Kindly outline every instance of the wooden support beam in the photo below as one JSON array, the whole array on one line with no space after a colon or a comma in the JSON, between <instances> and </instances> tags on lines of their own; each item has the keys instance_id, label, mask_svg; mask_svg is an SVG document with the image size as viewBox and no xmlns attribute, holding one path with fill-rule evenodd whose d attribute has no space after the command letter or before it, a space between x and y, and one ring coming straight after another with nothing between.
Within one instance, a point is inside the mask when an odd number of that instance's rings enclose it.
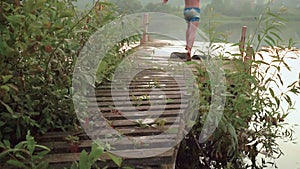
<instances>
[{"instance_id":1,"label":"wooden support beam","mask_svg":"<svg viewBox=\"0 0 300 169\"><path fill-rule=\"evenodd\" d=\"M149 13L145 13L143 16L143 22L144 30L141 41L140 40L140 44L143 44L149 40L148 30L149 20Z\"/></svg>"},{"instance_id":2,"label":"wooden support beam","mask_svg":"<svg viewBox=\"0 0 300 169\"><path fill-rule=\"evenodd\" d=\"M244 61L244 57L245 45L246 34L247 26L243 26L242 29L241 37L239 47L241 55Z\"/></svg>"},{"instance_id":3,"label":"wooden support beam","mask_svg":"<svg viewBox=\"0 0 300 169\"><path fill-rule=\"evenodd\" d=\"M245 47L245 42L246 36L247 26L243 26L242 29L241 37L239 47L242 58L242 60L246 67L245 69L251 73L251 61L254 57L254 51L252 46L251 45L246 47L246 50Z\"/></svg>"}]
</instances>

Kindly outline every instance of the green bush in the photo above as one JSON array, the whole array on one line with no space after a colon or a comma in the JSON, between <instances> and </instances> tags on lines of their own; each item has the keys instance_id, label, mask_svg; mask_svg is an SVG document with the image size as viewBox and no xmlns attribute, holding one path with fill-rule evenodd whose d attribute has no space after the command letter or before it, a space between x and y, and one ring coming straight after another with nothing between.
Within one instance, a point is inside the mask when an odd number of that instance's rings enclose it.
<instances>
[{"instance_id":1,"label":"green bush","mask_svg":"<svg viewBox=\"0 0 300 169\"><path fill-rule=\"evenodd\" d=\"M293 130L286 127L285 119L293 108L295 102L289 96L300 93L300 76L289 85L286 84L281 74L283 70L291 70L286 60L290 59L287 54L287 51L292 52L294 43L291 39L285 44L280 37L280 30L284 20L281 16L284 10L274 13L270 11L269 6L266 6L266 9L258 23L258 28L248 41L247 48L254 46L254 50L245 51L253 60L244 63L241 59L227 60L222 64L231 64L234 70L226 71L226 101L223 114L218 126L212 135L203 143L199 143L198 139L203 128L204 120L207 120L211 98L213 87L209 78L212 71L222 71L216 66L209 72L198 67L198 75L206 80L199 81L200 114L195 126L183 142L179 151L179 160L181 159L186 163L177 163L178 168L186 168L187 166L191 168L222 168L226 169L237 168L264 168L270 166L276 166L276 159L283 155L278 142L280 140L293 140ZM214 33L214 29L209 29L208 32L211 42L220 42L220 38ZM268 52L271 61L264 60L260 52ZM288 86L286 90L281 92L276 92L283 88L284 84ZM223 48L213 43L212 43L212 48ZM218 58L225 59L221 53ZM254 45L254 38L258 40ZM262 47L262 44L269 47ZM263 157L259 158L260 153Z\"/></svg>"},{"instance_id":2,"label":"green bush","mask_svg":"<svg viewBox=\"0 0 300 169\"><path fill-rule=\"evenodd\" d=\"M59 130L72 129L77 120L73 108L71 96L71 82L74 64L79 53L89 36L95 32L98 28L112 20L116 15L109 3L97 2L91 10L76 13L73 4L73 0L67 0L63 1L55 0L25 0L20 3L13 3L7 0L0 2L0 91L0 140L7 139L16 141L25 136L27 129L35 132L32 134L41 133L51 130Z\"/></svg>"},{"instance_id":3,"label":"green bush","mask_svg":"<svg viewBox=\"0 0 300 169\"><path fill-rule=\"evenodd\" d=\"M11 147L11 143L7 140L2 141L4 142L0 142L0 148L4 150L0 153L0 163L2 167L8 169L12 168L33 169L47 169L48 167L48 162L44 160L46 154L50 153L50 149L44 146L37 144L34 139L31 135L29 131L28 132L26 136L26 141L22 141L17 144L13 147Z\"/></svg>"}]
</instances>

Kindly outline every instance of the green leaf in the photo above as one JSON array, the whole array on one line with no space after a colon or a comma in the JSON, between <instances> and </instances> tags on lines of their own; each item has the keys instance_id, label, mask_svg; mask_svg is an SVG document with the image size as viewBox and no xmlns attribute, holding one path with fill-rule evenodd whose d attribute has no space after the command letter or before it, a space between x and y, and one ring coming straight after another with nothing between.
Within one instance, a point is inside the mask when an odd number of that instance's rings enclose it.
<instances>
[{"instance_id":1,"label":"green leaf","mask_svg":"<svg viewBox=\"0 0 300 169\"><path fill-rule=\"evenodd\" d=\"M49 167L49 163L46 161L43 161L39 162L39 163L36 168L39 169L48 169Z\"/></svg>"},{"instance_id":2,"label":"green leaf","mask_svg":"<svg viewBox=\"0 0 300 169\"><path fill-rule=\"evenodd\" d=\"M280 75L281 74L277 74L277 76L280 81L281 85L283 85L283 81Z\"/></svg>"},{"instance_id":3,"label":"green leaf","mask_svg":"<svg viewBox=\"0 0 300 169\"><path fill-rule=\"evenodd\" d=\"M261 35L259 33L257 36L259 43L261 40Z\"/></svg>"},{"instance_id":4,"label":"green leaf","mask_svg":"<svg viewBox=\"0 0 300 169\"><path fill-rule=\"evenodd\" d=\"M11 147L11 145L9 141L10 140L4 140L3 142L6 147L9 148Z\"/></svg>"},{"instance_id":5,"label":"green leaf","mask_svg":"<svg viewBox=\"0 0 300 169\"><path fill-rule=\"evenodd\" d=\"M33 155L34 149L35 151L35 146L36 144L33 137L30 135L30 131L28 131L26 136L27 146L28 149L30 153L30 155Z\"/></svg>"},{"instance_id":6,"label":"green leaf","mask_svg":"<svg viewBox=\"0 0 300 169\"><path fill-rule=\"evenodd\" d=\"M23 24L23 21L25 17L24 15L10 15L12 16L7 16L6 18L10 23L15 24L19 24L19 25Z\"/></svg>"},{"instance_id":7,"label":"green leaf","mask_svg":"<svg viewBox=\"0 0 300 169\"><path fill-rule=\"evenodd\" d=\"M272 88L269 88L270 93L273 98L275 97L275 96L274 92Z\"/></svg>"},{"instance_id":8,"label":"green leaf","mask_svg":"<svg viewBox=\"0 0 300 169\"><path fill-rule=\"evenodd\" d=\"M270 11L268 11L267 14L275 18L278 18L278 14L275 14Z\"/></svg>"},{"instance_id":9,"label":"green leaf","mask_svg":"<svg viewBox=\"0 0 300 169\"><path fill-rule=\"evenodd\" d=\"M37 152L37 156L42 158L43 157L50 152L46 150L44 151L42 151L38 153Z\"/></svg>"},{"instance_id":10,"label":"green leaf","mask_svg":"<svg viewBox=\"0 0 300 169\"><path fill-rule=\"evenodd\" d=\"M299 93L300 93L299 89L294 88L289 91L297 95Z\"/></svg>"},{"instance_id":11,"label":"green leaf","mask_svg":"<svg viewBox=\"0 0 300 169\"><path fill-rule=\"evenodd\" d=\"M15 160L11 160L11 159L6 162L9 164L15 166L19 168L25 169L29 168L28 169L30 168L28 167L22 162Z\"/></svg>"},{"instance_id":12,"label":"green leaf","mask_svg":"<svg viewBox=\"0 0 300 169\"><path fill-rule=\"evenodd\" d=\"M2 151L0 154L0 159L7 156L10 152L14 152L14 149L7 149L9 150ZM2 147L2 146L1 145L1 147Z\"/></svg>"},{"instance_id":13,"label":"green leaf","mask_svg":"<svg viewBox=\"0 0 300 169\"><path fill-rule=\"evenodd\" d=\"M78 162L76 161L74 161L71 166L70 169L78 169ZM63 168L66 169L68 168Z\"/></svg>"},{"instance_id":14,"label":"green leaf","mask_svg":"<svg viewBox=\"0 0 300 169\"><path fill-rule=\"evenodd\" d=\"M2 54L7 56L13 53L15 50L8 45L4 40L0 39L0 46L1 52Z\"/></svg>"},{"instance_id":15,"label":"green leaf","mask_svg":"<svg viewBox=\"0 0 300 169\"><path fill-rule=\"evenodd\" d=\"M19 90L17 86L13 84L6 84L6 85L15 91L18 92Z\"/></svg>"},{"instance_id":16,"label":"green leaf","mask_svg":"<svg viewBox=\"0 0 300 169\"><path fill-rule=\"evenodd\" d=\"M271 47L275 45L271 43L273 42L268 41L270 40L264 39L264 42L268 44L266 45L268 45Z\"/></svg>"},{"instance_id":17,"label":"green leaf","mask_svg":"<svg viewBox=\"0 0 300 169\"><path fill-rule=\"evenodd\" d=\"M238 140L235 128L231 125L233 124L228 123L227 127L228 125L228 130L231 136L232 136L232 140L234 144L233 148L234 147L236 147L238 143Z\"/></svg>"},{"instance_id":18,"label":"green leaf","mask_svg":"<svg viewBox=\"0 0 300 169\"><path fill-rule=\"evenodd\" d=\"M292 101L290 97L291 96L285 95L284 97L285 99L289 105L290 106L292 106Z\"/></svg>"},{"instance_id":19,"label":"green leaf","mask_svg":"<svg viewBox=\"0 0 300 169\"><path fill-rule=\"evenodd\" d=\"M88 153L84 150L80 153L79 168L80 169L90 169L91 167L88 160Z\"/></svg>"},{"instance_id":20,"label":"green leaf","mask_svg":"<svg viewBox=\"0 0 300 169\"><path fill-rule=\"evenodd\" d=\"M275 32L271 31L270 34L271 34L277 38L278 40L283 41L281 37L277 34Z\"/></svg>"},{"instance_id":21,"label":"green leaf","mask_svg":"<svg viewBox=\"0 0 300 169\"><path fill-rule=\"evenodd\" d=\"M8 92L9 90L10 92L10 87L6 85L2 85L1 87L0 85L0 89L2 89Z\"/></svg>"},{"instance_id":22,"label":"green leaf","mask_svg":"<svg viewBox=\"0 0 300 169\"><path fill-rule=\"evenodd\" d=\"M122 158L116 156L110 153L107 153L107 154L113 161L118 167L121 167L122 162Z\"/></svg>"},{"instance_id":23,"label":"green leaf","mask_svg":"<svg viewBox=\"0 0 300 169\"><path fill-rule=\"evenodd\" d=\"M6 123L4 121L0 121L0 127L4 126Z\"/></svg>"},{"instance_id":24,"label":"green leaf","mask_svg":"<svg viewBox=\"0 0 300 169\"><path fill-rule=\"evenodd\" d=\"M44 3L48 0L37 0L39 1L35 1L36 8L41 8L46 4Z\"/></svg>"},{"instance_id":25,"label":"green leaf","mask_svg":"<svg viewBox=\"0 0 300 169\"><path fill-rule=\"evenodd\" d=\"M288 70L291 71L291 69L289 65L287 63L283 62L283 63Z\"/></svg>"},{"instance_id":26,"label":"green leaf","mask_svg":"<svg viewBox=\"0 0 300 169\"><path fill-rule=\"evenodd\" d=\"M227 121L224 122L225 119L223 117L222 120L220 120L218 128L222 130L222 132L226 133L227 132L227 128L225 123L227 123ZM224 119L224 120L223 121L223 119Z\"/></svg>"},{"instance_id":27,"label":"green leaf","mask_svg":"<svg viewBox=\"0 0 300 169\"><path fill-rule=\"evenodd\" d=\"M103 154L104 150L103 148L95 143L94 144L93 142L91 151L89 155L89 160L92 161L93 161L93 163L98 160L101 155Z\"/></svg>"},{"instance_id":28,"label":"green leaf","mask_svg":"<svg viewBox=\"0 0 300 169\"><path fill-rule=\"evenodd\" d=\"M294 46L295 43L294 42L292 38L289 38L288 47L289 49Z\"/></svg>"},{"instance_id":29,"label":"green leaf","mask_svg":"<svg viewBox=\"0 0 300 169\"><path fill-rule=\"evenodd\" d=\"M74 12L73 12L70 10L65 10L61 12L60 15L61 18L67 17L71 17L74 16Z\"/></svg>"},{"instance_id":30,"label":"green leaf","mask_svg":"<svg viewBox=\"0 0 300 169\"><path fill-rule=\"evenodd\" d=\"M269 46L275 46L276 44L275 40L270 36L268 34L266 37L267 40L268 38L269 42L270 40L272 45Z\"/></svg>"},{"instance_id":31,"label":"green leaf","mask_svg":"<svg viewBox=\"0 0 300 169\"><path fill-rule=\"evenodd\" d=\"M27 143L25 141L21 141L23 142L20 142L16 145L15 146L16 149L21 149L25 147L23 146Z\"/></svg>"},{"instance_id":32,"label":"green leaf","mask_svg":"<svg viewBox=\"0 0 300 169\"><path fill-rule=\"evenodd\" d=\"M3 83L5 83L10 80L13 76L14 75L5 75L7 76L2 76Z\"/></svg>"},{"instance_id":33,"label":"green leaf","mask_svg":"<svg viewBox=\"0 0 300 169\"><path fill-rule=\"evenodd\" d=\"M253 62L260 65L260 64L271 65L269 63L259 60Z\"/></svg>"},{"instance_id":34,"label":"green leaf","mask_svg":"<svg viewBox=\"0 0 300 169\"><path fill-rule=\"evenodd\" d=\"M49 152L51 151L50 148L47 147L43 145L36 145L37 148L42 149Z\"/></svg>"},{"instance_id":35,"label":"green leaf","mask_svg":"<svg viewBox=\"0 0 300 169\"><path fill-rule=\"evenodd\" d=\"M279 109L280 103L280 102L279 98L275 97L275 100L277 105L277 109Z\"/></svg>"},{"instance_id":36,"label":"green leaf","mask_svg":"<svg viewBox=\"0 0 300 169\"><path fill-rule=\"evenodd\" d=\"M291 84L286 87L288 88L292 88L290 87L296 86L294 85L298 82L296 81Z\"/></svg>"},{"instance_id":37,"label":"green leaf","mask_svg":"<svg viewBox=\"0 0 300 169\"><path fill-rule=\"evenodd\" d=\"M11 107L2 101L0 101L0 102L6 109L9 113L13 114L13 111Z\"/></svg>"}]
</instances>

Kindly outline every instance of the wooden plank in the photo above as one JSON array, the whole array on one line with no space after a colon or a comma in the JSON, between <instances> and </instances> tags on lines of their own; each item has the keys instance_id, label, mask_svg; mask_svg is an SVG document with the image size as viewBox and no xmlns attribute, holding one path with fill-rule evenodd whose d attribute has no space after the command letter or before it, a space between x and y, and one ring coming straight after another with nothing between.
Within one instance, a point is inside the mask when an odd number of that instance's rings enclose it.
<instances>
[{"instance_id":1,"label":"wooden plank","mask_svg":"<svg viewBox=\"0 0 300 169\"><path fill-rule=\"evenodd\" d=\"M154 96L159 96L164 95L168 96L169 95L175 95L184 94L188 91L165 91L157 89L155 90L154 90L150 92L146 92L144 91L140 92L132 91L114 92L114 96L116 97L117 96L146 96L150 94ZM101 97L108 96L112 96L111 93L103 93L100 91L96 91L97 96Z\"/></svg>"},{"instance_id":2,"label":"wooden plank","mask_svg":"<svg viewBox=\"0 0 300 169\"><path fill-rule=\"evenodd\" d=\"M163 70L154 69L142 70L134 77L129 86L129 92L117 88L111 89L113 87L111 83L103 83L95 89L96 102L89 105L88 112L94 112L101 109L101 114L91 114L90 121L94 121L102 115L107 121L120 135L143 138L140 143L134 144L130 141L118 142L112 145L128 155L134 156L134 158L124 158L124 164L144 166L167 164L173 163L172 158L174 152L174 148L168 151L155 157L143 158L137 158L148 154L150 155L159 151L167 150L171 143L177 140L177 136L180 126L178 118L180 118L188 107L189 95L184 95L187 93L188 87L186 83L190 78L180 73L177 75L173 76ZM94 123L93 128L87 134L83 132L74 133L70 132L60 133L48 133L44 136L38 138L42 144L46 145L52 148L54 153L47 156L51 166L55 166L58 168L63 168L63 166L69 166L74 161L79 159L79 153L68 153L68 143L64 140L69 135L78 136L80 139L79 150L83 150L90 151L91 145L93 141L89 139L88 135L92 138L100 138L105 141L111 142L113 138L106 138L107 134L112 134L112 130L105 129L100 126L101 124ZM171 64L178 67L177 71L184 71L184 67L192 67L192 71L197 72L195 65L182 65L186 64L180 60L172 60L168 57L161 57L155 56L154 58L137 56L135 62L144 65L151 62L156 61L158 66L167 66ZM145 127L135 121L138 119L144 119L150 117L154 118L158 117L165 120L165 125L158 127L151 126L154 122ZM133 109L130 108L135 101L124 103L128 98L129 93L129 100L133 96L137 97L151 94L151 101L158 104L152 104L150 112L148 109L150 105L148 99L135 102L140 105ZM111 90L114 90L116 98L122 106L118 106L119 111L115 111L116 108L111 95ZM112 161L105 155L100 158L103 160L108 160L108 165L113 166ZM103 166L105 164L100 159L97 163ZM162 133L171 128L169 133ZM158 86L153 86L155 82L159 83ZM95 98L89 98L92 102ZM125 76L120 79L129 78ZM125 116L131 119L129 120L124 117Z\"/></svg>"},{"instance_id":3,"label":"wooden plank","mask_svg":"<svg viewBox=\"0 0 300 169\"><path fill-rule=\"evenodd\" d=\"M169 88L174 88L174 87L178 88L178 87L182 88L186 87L186 84L176 83L171 83L167 85L165 84L160 84L160 89ZM140 84L137 86L126 86L130 89L143 89L147 88L145 89L149 88L149 84ZM112 86L108 84L104 84L102 85L100 86L102 87L97 87L97 89L111 89L112 87ZM118 88L114 88L114 90L116 89L120 89Z\"/></svg>"},{"instance_id":4,"label":"wooden plank","mask_svg":"<svg viewBox=\"0 0 300 169\"><path fill-rule=\"evenodd\" d=\"M91 139L86 135L86 133L82 131L76 132L72 131L74 132L47 132L47 134L40 136L36 136L36 140L40 141L38 142L43 142L43 143L47 142L58 141L65 141L65 137L70 136L68 135L77 136L81 139L79 140L87 140ZM168 138L172 138L176 136L176 134L172 133L167 134L159 135L155 136L156 139ZM139 138L143 138L143 136L139 136ZM101 134L103 133L102 131ZM103 139L105 138L104 136ZM149 138L148 136L147 138Z\"/></svg>"},{"instance_id":5,"label":"wooden plank","mask_svg":"<svg viewBox=\"0 0 300 169\"><path fill-rule=\"evenodd\" d=\"M138 127L130 128L124 128L126 129L120 128L122 129L116 128L116 130L117 130L124 135L131 136L147 136L161 134L161 133L167 131L165 130L170 128L170 126L168 125L166 125L162 128L151 128L153 127L145 128ZM174 125L174 128L178 129L179 127L179 125Z\"/></svg>"},{"instance_id":6,"label":"wooden plank","mask_svg":"<svg viewBox=\"0 0 300 169\"><path fill-rule=\"evenodd\" d=\"M169 87L157 88L153 87L155 88L150 87L146 88L133 88L129 91L140 92L148 92L158 89L164 91L173 91L186 90L188 89L186 86L181 88L177 87ZM102 93L111 93L111 88L97 88L94 90ZM112 91L116 92L124 92L125 89L121 89L120 89L117 88ZM126 90L130 90L128 89L126 89Z\"/></svg>"},{"instance_id":7,"label":"wooden plank","mask_svg":"<svg viewBox=\"0 0 300 169\"><path fill-rule=\"evenodd\" d=\"M131 119L135 119L148 117L150 116L157 117L155 116L166 117L176 117L184 112L185 111L177 110L164 110L163 113L160 109L159 111L152 110L148 111L144 111L146 112L140 111L134 111L127 113L126 112L126 117ZM121 114L109 112L110 113L102 113L103 116L108 119L114 119L116 120L121 119L125 119L124 114Z\"/></svg>"},{"instance_id":8,"label":"wooden plank","mask_svg":"<svg viewBox=\"0 0 300 169\"><path fill-rule=\"evenodd\" d=\"M138 125L137 121L134 121L126 119L127 120L114 120L113 119L112 124L114 127L127 126L136 126ZM165 118L161 118L157 119L157 120L161 119L159 120L164 120L165 122L165 124L169 124L178 123L178 121L177 117L167 117ZM152 122L154 123L150 123L152 124L156 124L156 122Z\"/></svg>"},{"instance_id":9,"label":"wooden plank","mask_svg":"<svg viewBox=\"0 0 300 169\"><path fill-rule=\"evenodd\" d=\"M188 95L183 95L183 97L181 97L181 94L176 94L178 95L167 95L162 98L169 99L183 99L188 97ZM96 95L97 99L97 100L106 101L111 101L113 100L112 97L106 96L100 96ZM123 101L127 101L129 100L128 97L123 96L119 96L117 97L118 101L122 102ZM115 99L116 101L116 98Z\"/></svg>"},{"instance_id":10,"label":"wooden plank","mask_svg":"<svg viewBox=\"0 0 300 169\"><path fill-rule=\"evenodd\" d=\"M137 159L135 158L123 158L123 163L122 161L123 166L134 166L132 167L141 166L151 166L165 164L172 164L172 160L173 148L165 153L159 155L159 156L147 158L141 158ZM73 161L78 161L81 154L77 153L63 153L61 154L54 154L46 156L46 158L49 162L51 168L59 168L70 167ZM117 167L113 163L111 159L106 155L102 155L98 161L96 163L98 166L103 167L107 165L110 167ZM102 161L106 160L105 161L105 162Z\"/></svg>"},{"instance_id":11,"label":"wooden plank","mask_svg":"<svg viewBox=\"0 0 300 169\"><path fill-rule=\"evenodd\" d=\"M179 124L169 125L168 124L161 127L156 127L158 128L150 127L144 127L146 128L136 126L126 127L119 127L113 128L121 135L132 136L136 137L145 136L151 136L159 134L166 131L165 135L166 134L176 134L178 129L179 129ZM108 134L111 135L111 130L105 129L95 126L89 134L90 137L95 138L102 138L106 135ZM171 129L170 132L165 130L170 129ZM171 127L172 125L172 129Z\"/></svg>"},{"instance_id":12,"label":"wooden plank","mask_svg":"<svg viewBox=\"0 0 300 169\"><path fill-rule=\"evenodd\" d=\"M172 147L177 140L176 136L172 138L168 138L152 139L146 138L148 139L141 139L140 138L138 142L135 142L127 140L118 141L111 139L102 139L101 141L108 143L111 145L112 149L125 150L131 150L136 149L134 150L142 149L147 150L155 148L165 148ZM69 153L70 151L70 145L68 142L64 141L54 141L50 142L41 142L38 144L46 146L52 150L50 153L52 154L65 153ZM85 149L88 153L91 149L91 144L92 146L93 142L92 140L80 140L78 144L78 152L80 152Z\"/></svg>"},{"instance_id":13,"label":"wooden plank","mask_svg":"<svg viewBox=\"0 0 300 169\"><path fill-rule=\"evenodd\" d=\"M128 84L129 85L125 87L128 87L140 85L146 85L145 88L152 88L148 85L155 82L155 80L148 81L144 80L144 81L142 80L138 81L140 80L130 81L124 80L123 82L107 83L102 84L101 86L107 86L119 85L123 86L125 85L124 83ZM164 87L166 86L167 88L172 87L177 87L181 85L185 86L186 82L190 79L173 79L175 80L161 81L157 80L156 82L160 84L159 88L160 87ZM101 88L99 87L98 87L96 88ZM118 87L120 86L116 86Z\"/></svg>"},{"instance_id":14,"label":"wooden plank","mask_svg":"<svg viewBox=\"0 0 300 169\"><path fill-rule=\"evenodd\" d=\"M119 152L123 153L128 153L128 156L133 156L137 155L136 157L144 156L146 154L156 154L156 152L166 152L155 157L154 158L168 157L171 156L173 149L165 148L154 148L152 149L148 149L130 150L125 150ZM56 163L69 162L78 161L80 156L80 153L62 153L58 154L52 154L46 155L46 158L49 163ZM99 160L110 160L109 156L106 153L99 158ZM116 151L111 151L111 153L116 153L120 151L114 152ZM129 159L133 159L131 158L123 158L123 160Z\"/></svg>"},{"instance_id":15,"label":"wooden plank","mask_svg":"<svg viewBox=\"0 0 300 169\"><path fill-rule=\"evenodd\" d=\"M135 111L133 110L138 110L143 106L166 105L172 105L183 104L187 104L188 102L188 100L179 100L175 102L172 102L165 99L166 100L162 100L162 99L160 100L142 101L123 101L123 103L117 103L119 104L112 102L97 102L98 107L100 108L111 107L111 108L116 106L116 105L124 107L134 107L136 108L131 110ZM88 104L95 107L96 103L94 104ZM120 102L122 101L117 101Z\"/></svg>"},{"instance_id":16,"label":"wooden plank","mask_svg":"<svg viewBox=\"0 0 300 169\"><path fill-rule=\"evenodd\" d=\"M122 81L131 84L137 83L138 84L142 82L147 83L153 82L166 83L173 83L175 82L180 83L184 83L191 78L190 76L186 75L175 75L171 77L162 77L158 76L154 77L148 77L146 74L145 77L136 77L133 79L132 80L130 76L126 77L127 76L118 77L117 80L124 80ZM130 80L132 81L127 81ZM117 83L119 82L114 82Z\"/></svg>"},{"instance_id":17,"label":"wooden plank","mask_svg":"<svg viewBox=\"0 0 300 169\"><path fill-rule=\"evenodd\" d=\"M188 107L188 105L186 104L169 104L165 105L152 105L151 108L153 110L162 110L179 109L184 109ZM133 111L137 111L135 110L141 111L145 111L149 110L150 106L142 106L132 107L118 106L118 111L122 113L122 112ZM98 109L102 111L103 112L112 112L110 111L117 109L114 107L98 107L98 104L90 104L89 107L88 111L93 112L98 110Z\"/></svg>"},{"instance_id":18,"label":"wooden plank","mask_svg":"<svg viewBox=\"0 0 300 169\"><path fill-rule=\"evenodd\" d=\"M151 102L153 102L155 104L174 104L187 103L188 101L188 99L184 98L180 99L176 98L177 99L173 99L165 98L167 99L161 98L151 98ZM109 107L116 104L113 103L115 102L99 99L100 98L96 98L96 100L98 104L99 107L107 106ZM131 106L132 105L138 104L141 105L149 105L150 100L145 100L139 101L141 100L135 101L131 100L130 102L128 101L127 101L128 103L127 104Z\"/></svg>"}]
</instances>

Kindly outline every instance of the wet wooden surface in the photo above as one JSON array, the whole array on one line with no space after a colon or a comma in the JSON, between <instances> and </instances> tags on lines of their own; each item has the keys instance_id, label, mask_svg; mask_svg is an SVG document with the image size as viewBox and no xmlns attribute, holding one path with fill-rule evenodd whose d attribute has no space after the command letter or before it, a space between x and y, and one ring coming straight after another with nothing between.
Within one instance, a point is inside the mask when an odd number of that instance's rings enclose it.
<instances>
[{"instance_id":1,"label":"wet wooden surface","mask_svg":"<svg viewBox=\"0 0 300 169\"><path fill-rule=\"evenodd\" d=\"M158 69L148 69L136 76L134 81L131 82L129 88L130 104L124 104L116 109L113 100L111 90L114 90L115 96L120 102L128 99L128 93L117 89L111 89L111 82L106 82L95 88L95 94L97 102L90 106L90 108L99 109L111 127L124 136L140 138L140 142L133 145L131 141L118 143L113 146L124 153L131 154L137 158L123 158L123 164L130 166L143 168L147 166L160 166L164 164L172 165L174 163L175 147L171 143L178 139L182 125L181 117L188 106L189 100L183 96L187 92L186 81L186 77L176 77L176 80L165 72ZM55 132L48 133L43 136L38 137L39 144L45 145L51 148L51 154L46 157L52 168L63 168L71 165L73 161L78 160L82 150L90 151L93 141L83 132ZM160 44L152 43L138 48L135 57L141 64L150 60L153 64L155 62L158 64L165 65L176 62L180 64L185 64L182 59L168 56L161 56L150 53L153 47L160 47L167 44ZM66 139L69 135L79 137L78 148L77 152L71 152L70 145ZM107 155L103 155L97 162L101 167L107 164L114 168L115 166ZM146 152L149 154L161 151L165 153L143 158L138 158L140 156ZM142 98L151 94L151 104L149 100ZM109 141L109 138L105 138L102 131L103 140ZM148 122L139 121L147 118ZM152 138L147 136L157 136ZM107 160L106 164L102 160ZM112 149L111 153L115 153ZM149 54L152 57L149 59ZM152 145L148 147L145 145Z\"/></svg>"},{"instance_id":2,"label":"wet wooden surface","mask_svg":"<svg viewBox=\"0 0 300 169\"><path fill-rule=\"evenodd\" d=\"M115 154L122 153L132 154L131 158L123 158L123 164L129 166L140 168L144 168L147 166L160 166L165 164L170 165L174 163L177 147L170 143L178 140L185 125L182 118L189 105L189 96L185 97L188 89L186 81L189 79L181 74L176 75L176 78L158 68L151 68L143 71L135 76L128 87L128 91L117 88L112 88L111 82L106 82L95 88L96 101L90 105L90 110L100 110L102 115L110 126L123 136L139 138L139 142L133 145L130 140L116 143L112 146L120 151ZM39 143L47 146L51 148L51 153L47 158L52 168L63 168L71 165L73 161L78 160L82 150L90 151L93 142L88 135L83 132L51 132L37 138ZM155 65L166 66L174 64L180 72L186 69L179 66L184 64L190 69L192 73L196 74L199 68L204 69L200 59L193 60L196 64L185 64L184 59L185 53L180 52L175 53L170 52L166 54L161 53L165 47L169 49L172 48L172 44L166 41L158 41L154 42L149 42L137 48L132 58L137 63L141 65L150 63ZM70 144L65 138L69 136L75 136L79 138L77 153L70 150ZM107 164L111 167L116 167L108 157L107 155L103 155L97 162L101 167ZM99 137L104 141L112 141L104 135L109 134L109 130L104 130L99 127L100 132ZM137 158L145 153L154 154L158 151L165 152L152 157ZM111 91L115 91L113 96L120 102L125 102L116 107ZM224 69L232 70L232 64L224 65ZM124 76L122 79L131 78ZM143 122L146 118L149 122ZM207 57L201 56L202 60ZM149 98L151 93L151 103ZM105 164L102 160L106 160ZM128 96L130 100L128 103Z\"/></svg>"}]
</instances>

